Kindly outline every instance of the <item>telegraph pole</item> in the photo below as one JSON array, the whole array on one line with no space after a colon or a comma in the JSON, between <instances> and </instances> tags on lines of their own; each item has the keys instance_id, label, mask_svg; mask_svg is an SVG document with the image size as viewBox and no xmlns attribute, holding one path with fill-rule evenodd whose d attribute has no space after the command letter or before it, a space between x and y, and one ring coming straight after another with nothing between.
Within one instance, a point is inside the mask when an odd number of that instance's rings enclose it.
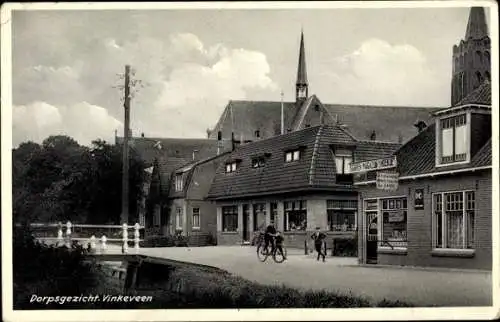
<instances>
[{"instance_id":1,"label":"telegraph pole","mask_svg":"<svg viewBox=\"0 0 500 322\"><path fill-rule=\"evenodd\" d=\"M123 152L123 161L122 190L122 204L121 223L128 223L129 219L129 146L130 124L130 101L131 97L130 92L130 65L126 65L125 67L124 108L124 129Z\"/></svg>"}]
</instances>

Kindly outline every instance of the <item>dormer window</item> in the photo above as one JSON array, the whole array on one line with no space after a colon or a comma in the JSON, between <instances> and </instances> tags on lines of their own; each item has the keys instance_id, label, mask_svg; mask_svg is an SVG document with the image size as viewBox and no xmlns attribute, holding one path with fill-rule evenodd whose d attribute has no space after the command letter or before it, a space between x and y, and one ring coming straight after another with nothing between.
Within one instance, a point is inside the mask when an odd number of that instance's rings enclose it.
<instances>
[{"instance_id":1,"label":"dormer window","mask_svg":"<svg viewBox=\"0 0 500 322\"><path fill-rule=\"evenodd\" d=\"M253 158L252 161L252 168L259 168L264 167L265 163L265 158L263 157L259 157L257 158Z\"/></svg>"},{"instance_id":2,"label":"dormer window","mask_svg":"<svg viewBox=\"0 0 500 322\"><path fill-rule=\"evenodd\" d=\"M175 191L178 192L183 191L183 174L176 174L175 179Z\"/></svg>"},{"instance_id":3,"label":"dormer window","mask_svg":"<svg viewBox=\"0 0 500 322\"><path fill-rule=\"evenodd\" d=\"M299 149L295 150L289 151L287 151L285 155L285 162L291 162L296 161L300 159L300 154L301 154Z\"/></svg>"},{"instance_id":4,"label":"dormer window","mask_svg":"<svg viewBox=\"0 0 500 322\"><path fill-rule=\"evenodd\" d=\"M437 151L439 154L437 160L439 164L447 164L467 161L469 147L467 115L465 114L455 116L441 119L439 123L439 138L438 146L441 148Z\"/></svg>"},{"instance_id":5,"label":"dormer window","mask_svg":"<svg viewBox=\"0 0 500 322\"><path fill-rule=\"evenodd\" d=\"M237 169L237 162L235 161L233 162L227 163L226 166L226 173L228 173L235 172Z\"/></svg>"},{"instance_id":6,"label":"dormer window","mask_svg":"<svg viewBox=\"0 0 500 322\"><path fill-rule=\"evenodd\" d=\"M336 174L350 174L351 172L350 167L350 163L351 165L353 157L352 155L352 151L348 150L339 149L335 150Z\"/></svg>"}]
</instances>

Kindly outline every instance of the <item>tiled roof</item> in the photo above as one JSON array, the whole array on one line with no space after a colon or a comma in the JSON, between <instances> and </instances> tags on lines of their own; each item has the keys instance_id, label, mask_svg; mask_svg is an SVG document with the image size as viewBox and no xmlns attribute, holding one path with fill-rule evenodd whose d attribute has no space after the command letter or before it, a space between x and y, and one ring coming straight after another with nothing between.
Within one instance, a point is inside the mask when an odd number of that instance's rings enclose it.
<instances>
[{"instance_id":1,"label":"tiled roof","mask_svg":"<svg viewBox=\"0 0 500 322\"><path fill-rule=\"evenodd\" d=\"M435 167L435 128L434 124L425 129L420 134L403 146L396 152L398 163L398 171L401 176L409 176L446 171L480 167L491 165L491 139L471 158L471 162L467 164L450 165L445 167Z\"/></svg>"},{"instance_id":2,"label":"tiled roof","mask_svg":"<svg viewBox=\"0 0 500 322\"><path fill-rule=\"evenodd\" d=\"M263 140L257 141L240 146L228 157L231 159L240 160L238 170L233 173L225 173L224 163L219 167L209 193L209 198L227 198L242 197L270 193L276 193L298 189L319 188L331 189L348 187L335 184L335 163L330 145L352 145L356 142L346 131L337 126L324 125L308 128ZM302 148L300 160L292 162L285 163L285 150ZM265 154L269 153L263 168L252 168L252 157Z\"/></svg>"},{"instance_id":3,"label":"tiled roof","mask_svg":"<svg viewBox=\"0 0 500 322\"><path fill-rule=\"evenodd\" d=\"M421 120L429 124L432 119L432 114L438 108L415 107L370 106L361 105L329 104L322 104L330 116L324 119L326 123L332 124L331 120L336 120L347 125L349 131L358 139L368 139L374 130L378 140L394 142L406 141L418 133L414 126L416 121ZM280 133L281 115L281 101L230 101L210 136L215 139L218 131L223 131L223 137L229 137L231 132L235 133L237 140L241 134L246 139L254 139L254 131L259 130L262 137L269 137ZM317 100L316 96L312 95L298 108L294 102L284 102L284 116L285 130L300 123L300 119L305 113L305 109L313 98Z\"/></svg>"},{"instance_id":4,"label":"tiled roof","mask_svg":"<svg viewBox=\"0 0 500 322\"><path fill-rule=\"evenodd\" d=\"M365 161L372 160L389 157L389 156L393 155L396 150L401 147L401 144L395 143L382 142L372 141L358 141L356 145L353 162Z\"/></svg>"},{"instance_id":5,"label":"tiled roof","mask_svg":"<svg viewBox=\"0 0 500 322\"><path fill-rule=\"evenodd\" d=\"M468 104L472 104L491 105L491 83L487 80L485 80L482 84L463 99L456 104L456 106L466 105Z\"/></svg>"}]
</instances>

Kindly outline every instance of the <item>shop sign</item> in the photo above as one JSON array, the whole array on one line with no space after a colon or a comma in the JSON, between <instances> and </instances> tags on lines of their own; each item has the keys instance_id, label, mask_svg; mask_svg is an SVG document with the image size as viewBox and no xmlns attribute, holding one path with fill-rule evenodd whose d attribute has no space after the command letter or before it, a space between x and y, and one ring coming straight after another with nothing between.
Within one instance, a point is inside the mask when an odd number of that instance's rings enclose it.
<instances>
[{"instance_id":1,"label":"shop sign","mask_svg":"<svg viewBox=\"0 0 500 322\"><path fill-rule=\"evenodd\" d=\"M398 176L399 174L395 172L390 172L384 171L382 172L377 172L376 183L377 189L389 191L394 191L398 189Z\"/></svg>"},{"instance_id":2,"label":"shop sign","mask_svg":"<svg viewBox=\"0 0 500 322\"><path fill-rule=\"evenodd\" d=\"M424 207L424 189L417 189L415 190L414 201L414 208L417 209L423 209Z\"/></svg>"},{"instance_id":3,"label":"shop sign","mask_svg":"<svg viewBox=\"0 0 500 322\"><path fill-rule=\"evenodd\" d=\"M358 173L372 171L387 169L397 167L397 160L396 156L391 156L393 157L360 162L354 162L350 164L351 173Z\"/></svg>"}]
</instances>

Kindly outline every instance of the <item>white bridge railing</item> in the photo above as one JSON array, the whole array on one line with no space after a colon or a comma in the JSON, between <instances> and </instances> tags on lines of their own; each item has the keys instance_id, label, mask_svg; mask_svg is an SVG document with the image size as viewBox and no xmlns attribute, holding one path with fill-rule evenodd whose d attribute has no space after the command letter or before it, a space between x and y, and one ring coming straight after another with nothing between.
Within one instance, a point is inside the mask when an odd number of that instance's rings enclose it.
<instances>
[{"instance_id":1,"label":"white bridge railing","mask_svg":"<svg viewBox=\"0 0 500 322\"><path fill-rule=\"evenodd\" d=\"M108 242L119 242L122 246L122 253L129 253L129 242L133 242L136 254L140 248L139 243L144 240L140 238L140 230L145 228L138 223L134 225L129 225L125 223L122 225L101 225L79 224L73 224L69 221L66 223L51 224L39 223L31 223L30 227L35 230L38 228L53 228L57 229L57 237L37 237L35 238L43 241L56 240L56 245L64 245L69 248L71 248L73 241L79 242L83 245L87 245L91 252L104 254L108 247ZM75 228L105 229L110 231L115 230L121 233L121 238L108 238L104 233L99 239L94 234L89 237L72 237ZM129 239L129 230L133 230L133 233ZM99 242L100 247L96 247Z\"/></svg>"}]
</instances>

